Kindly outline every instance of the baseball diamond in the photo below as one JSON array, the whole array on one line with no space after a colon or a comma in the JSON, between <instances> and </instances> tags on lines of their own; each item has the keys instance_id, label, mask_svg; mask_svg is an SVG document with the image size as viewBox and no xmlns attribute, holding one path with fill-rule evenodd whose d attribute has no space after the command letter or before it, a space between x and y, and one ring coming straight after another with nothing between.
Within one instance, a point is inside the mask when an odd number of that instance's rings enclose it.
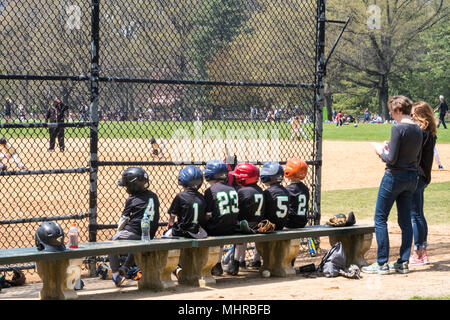
<instances>
[{"instance_id":1,"label":"baseball diamond","mask_svg":"<svg viewBox=\"0 0 450 320\"><path fill-rule=\"evenodd\" d=\"M427 1L392 0L370 3L364 0L194 0L179 1L99 0L0 0L0 274L0 299L20 297L20 285L32 299L108 299L107 292L91 293L108 283L112 299L134 287L137 300L148 290L155 299L170 297L210 299L252 299L255 286L270 299L330 298L329 289L340 299L360 297L371 299L404 298L409 289L420 297L427 284L448 299L449 287L435 285L447 276L448 236L450 136L447 130L449 88L445 72L448 68L449 3L443 0ZM296 282L301 278L319 282L322 290L304 288ZM375 277L394 273L392 284ZM337 276L345 277L355 285L339 283ZM229 295L227 286L235 288L236 295ZM422 271L430 272L430 282Z\"/></svg>"}]
</instances>

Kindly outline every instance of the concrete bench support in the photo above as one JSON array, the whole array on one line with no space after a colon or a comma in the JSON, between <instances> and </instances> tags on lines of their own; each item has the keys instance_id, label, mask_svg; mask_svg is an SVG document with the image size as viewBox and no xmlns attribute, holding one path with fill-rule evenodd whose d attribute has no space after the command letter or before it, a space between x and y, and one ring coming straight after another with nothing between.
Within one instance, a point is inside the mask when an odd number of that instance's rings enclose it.
<instances>
[{"instance_id":1,"label":"concrete bench support","mask_svg":"<svg viewBox=\"0 0 450 320\"><path fill-rule=\"evenodd\" d=\"M181 250L180 261L180 265L182 268L179 278L179 283L203 287L215 284L216 282L215 278L211 274L211 270L218 261L220 251L220 247L202 247L200 248L190 248Z\"/></svg>"},{"instance_id":2,"label":"concrete bench support","mask_svg":"<svg viewBox=\"0 0 450 320\"><path fill-rule=\"evenodd\" d=\"M300 239L293 239L291 240L285 240L261 242L256 242L256 247L258 251L262 257L263 263L261 270L270 270L271 276L286 277L291 276L296 274L295 269L291 266L291 261L296 258L299 251L300 243Z\"/></svg>"},{"instance_id":3,"label":"concrete bench support","mask_svg":"<svg viewBox=\"0 0 450 320\"><path fill-rule=\"evenodd\" d=\"M373 235L371 232L366 234L351 235L329 236L329 241L332 246L337 242L342 242L344 250L346 257L346 262L347 266L354 264L360 267L368 265L367 261L366 261L364 256L371 246Z\"/></svg>"},{"instance_id":4,"label":"concrete bench support","mask_svg":"<svg viewBox=\"0 0 450 320\"><path fill-rule=\"evenodd\" d=\"M81 277L81 266L82 260L78 259L68 260L70 259L65 260L37 261L36 264L37 271L43 283L43 287L38 297L42 300L68 300L77 299L78 295L74 289L75 281Z\"/></svg>"},{"instance_id":5,"label":"concrete bench support","mask_svg":"<svg viewBox=\"0 0 450 320\"><path fill-rule=\"evenodd\" d=\"M148 290L159 291L174 288L176 284L171 278L171 274L178 264L180 253L180 249L175 250L153 251L150 252L136 253L135 258L136 264L142 269L142 277L138 282L138 290Z\"/></svg>"}]
</instances>

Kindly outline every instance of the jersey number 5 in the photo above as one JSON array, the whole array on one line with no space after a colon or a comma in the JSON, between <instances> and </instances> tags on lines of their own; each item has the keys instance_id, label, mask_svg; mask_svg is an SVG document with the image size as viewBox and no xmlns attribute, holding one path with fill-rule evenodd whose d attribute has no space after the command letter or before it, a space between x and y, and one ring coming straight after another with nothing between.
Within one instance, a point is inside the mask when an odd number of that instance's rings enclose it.
<instances>
[{"instance_id":1,"label":"jersey number 5","mask_svg":"<svg viewBox=\"0 0 450 320\"><path fill-rule=\"evenodd\" d=\"M219 209L219 211L220 215L224 215L232 213L239 213L238 200L238 195L236 191L232 190L231 189L228 193L226 192L218 192L217 194L217 198Z\"/></svg>"},{"instance_id":2,"label":"jersey number 5","mask_svg":"<svg viewBox=\"0 0 450 320\"><path fill-rule=\"evenodd\" d=\"M284 218L286 215L288 211L288 205L289 197L287 196L278 196L277 199L277 206L279 210L276 211L276 214L278 218Z\"/></svg>"}]
</instances>

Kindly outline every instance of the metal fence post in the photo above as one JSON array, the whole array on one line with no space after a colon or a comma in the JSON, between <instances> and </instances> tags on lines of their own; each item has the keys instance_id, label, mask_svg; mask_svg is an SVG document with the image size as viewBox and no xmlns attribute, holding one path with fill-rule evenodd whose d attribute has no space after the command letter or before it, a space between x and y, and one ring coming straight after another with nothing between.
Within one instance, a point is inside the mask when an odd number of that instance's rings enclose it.
<instances>
[{"instance_id":1,"label":"metal fence post","mask_svg":"<svg viewBox=\"0 0 450 320\"><path fill-rule=\"evenodd\" d=\"M316 163L315 176L314 210L314 225L320 224L321 212L321 182L322 160L322 149L323 127L323 89L324 87L323 80L325 73L325 0L317 0L317 26L316 59L316 81L315 104L315 114L316 128L315 147L316 151L315 156Z\"/></svg>"},{"instance_id":2,"label":"metal fence post","mask_svg":"<svg viewBox=\"0 0 450 320\"><path fill-rule=\"evenodd\" d=\"M91 91L90 104L90 114L91 118L90 135L90 184L89 207L89 242L96 242L97 234L97 197L98 163L98 117L99 83L98 78L99 80L99 0L92 0L91 9L91 64L90 87ZM89 269L91 276L95 273L95 259L89 263Z\"/></svg>"}]
</instances>

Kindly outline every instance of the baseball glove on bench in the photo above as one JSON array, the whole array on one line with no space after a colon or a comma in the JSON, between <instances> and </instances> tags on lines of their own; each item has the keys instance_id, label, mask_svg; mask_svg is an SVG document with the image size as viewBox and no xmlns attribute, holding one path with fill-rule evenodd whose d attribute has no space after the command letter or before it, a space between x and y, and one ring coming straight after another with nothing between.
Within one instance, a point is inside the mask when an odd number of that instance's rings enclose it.
<instances>
[{"instance_id":1,"label":"baseball glove on bench","mask_svg":"<svg viewBox=\"0 0 450 320\"><path fill-rule=\"evenodd\" d=\"M270 233L275 231L275 224L266 219L265 219L258 223L258 224L254 229L255 232L258 233Z\"/></svg>"},{"instance_id":2,"label":"baseball glove on bench","mask_svg":"<svg viewBox=\"0 0 450 320\"><path fill-rule=\"evenodd\" d=\"M348 217L345 214L341 213L337 214L331 218L325 224L330 225L336 227L342 227L354 225L356 222L356 220L353 212L349 212Z\"/></svg>"}]
</instances>

